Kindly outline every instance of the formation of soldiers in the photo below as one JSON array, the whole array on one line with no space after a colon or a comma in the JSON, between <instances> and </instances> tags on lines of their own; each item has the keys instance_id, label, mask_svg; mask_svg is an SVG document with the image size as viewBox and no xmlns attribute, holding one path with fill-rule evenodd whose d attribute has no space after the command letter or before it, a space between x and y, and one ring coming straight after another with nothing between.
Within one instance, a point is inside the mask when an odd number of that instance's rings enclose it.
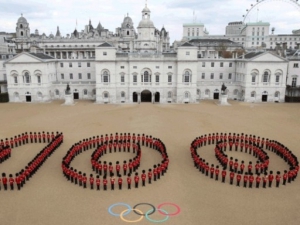
<instances>
[{"instance_id":1,"label":"formation of soldiers","mask_svg":"<svg viewBox=\"0 0 300 225\"><path fill-rule=\"evenodd\" d=\"M226 183L226 177L231 185L247 187L251 188L255 186L256 188L263 187L263 188L272 187L274 180L277 187L290 183L295 180L299 171L299 163L297 157L285 146L277 141L261 138L254 135L235 134L219 133L204 135L196 138L191 144L190 149L194 165L199 171L212 179L219 180L219 175L223 183ZM275 174L273 171L269 171L269 157L265 149L273 152L283 159L289 165L289 170L284 170L283 172L277 171ZM209 164L206 160L199 156L197 149L208 145L215 145L215 155L220 164L220 165ZM248 153L257 158L255 166L251 161L246 165L244 161L239 162L238 159L228 158L226 152L237 151Z\"/></svg>"},{"instance_id":2,"label":"formation of soldiers","mask_svg":"<svg viewBox=\"0 0 300 225\"><path fill-rule=\"evenodd\" d=\"M115 185L116 183L121 191L123 183L127 183L127 188L131 190L131 184L134 184L134 188L138 188L140 183L144 187L148 181L150 185L152 181L156 181L167 172L169 160L165 145L160 139L150 136L142 134L137 135L128 133L120 134L116 133L115 135L111 134L103 135L86 139L75 144L68 150L67 155L63 158L62 167L64 176L71 182L84 188L90 187L90 189L102 190L107 190L110 182L110 189L115 190ZM78 171L70 166L73 159L79 154L92 148L96 148L92 154L91 163L92 168L96 175L92 174L88 175L82 171ZM145 146L153 149L159 152L162 157L161 163L153 165L153 167L147 170L142 170L140 174L137 172L140 166L140 162L142 155L141 146ZM122 164L118 160L114 165L112 162L100 161L101 157L105 154L111 153L122 152L131 152L135 154L134 158L128 161L124 160Z\"/></svg>"},{"instance_id":3,"label":"formation of soldiers","mask_svg":"<svg viewBox=\"0 0 300 225\"><path fill-rule=\"evenodd\" d=\"M28 136L27 132L22 134L18 135L13 138L0 141L0 163L1 163L8 159L11 155L12 150L23 145L30 143L48 143L48 145L41 150L34 158L34 159L29 162L26 167L19 172L14 175L12 174L6 175L6 173L2 173L2 175L0 178L0 190L13 190L15 189L20 190L26 183L39 169L47 159L63 142L63 134L57 132L55 135L52 131L52 134L43 132L42 133L30 132Z\"/></svg>"}]
</instances>

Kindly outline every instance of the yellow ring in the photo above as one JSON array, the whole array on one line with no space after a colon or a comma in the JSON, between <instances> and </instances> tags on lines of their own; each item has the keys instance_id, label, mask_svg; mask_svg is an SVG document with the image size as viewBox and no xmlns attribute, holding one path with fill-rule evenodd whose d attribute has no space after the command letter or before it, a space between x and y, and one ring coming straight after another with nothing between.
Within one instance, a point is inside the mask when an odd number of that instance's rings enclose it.
<instances>
[{"instance_id":1,"label":"yellow ring","mask_svg":"<svg viewBox=\"0 0 300 225\"><path fill-rule=\"evenodd\" d=\"M125 222L132 223L140 222L143 218L144 216L142 215L139 219L130 221L131 220L127 220L123 218L123 214L127 212L128 211L136 211L140 213L140 214L144 214L143 213L141 210L135 209L128 209L124 210L123 212L121 212L120 216L121 220Z\"/></svg>"}]
</instances>

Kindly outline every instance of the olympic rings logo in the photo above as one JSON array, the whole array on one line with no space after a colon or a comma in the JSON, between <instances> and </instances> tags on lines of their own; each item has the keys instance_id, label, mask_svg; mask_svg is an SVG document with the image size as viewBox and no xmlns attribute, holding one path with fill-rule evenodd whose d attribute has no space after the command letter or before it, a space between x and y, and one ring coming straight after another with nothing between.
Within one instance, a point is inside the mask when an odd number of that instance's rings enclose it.
<instances>
[{"instance_id":1,"label":"olympic rings logo","mask_svg":"<svg viewBox=\"0 0 300 225\"><path fill-rule=\"evenodd\" d=\"M111 205L108 209L108 213L113 216L118 217L123 221L129 223L136 223L142 221L144 217L149 221L153 223L161 223L167 221L171 216L175 216L181 213L181 209L177 204L173 203L165 202L167 203L162 203L160 204L156 207L149 203L141 203L137 204L132 207L128 204L124 203L116 203ZM139 216L141 216L137 219L135 220L130 220L125 218L125 216L129 215L132 211L133 212ZM160 220L158 220L150 218L150 216L154 214L156 212L157 212L165 217L164 218ZM168 213L165 209L162 209L163 206L170 206L175 207L176 211L172 213ZM126 209L122 211L118 214L118 213L113 212L113 208L119 206L124 206L128 209ZM144 213L139 209L138 208L138 207L144 205L149 206L152 208L150 209Z\"/></svg>"}]
</instances>

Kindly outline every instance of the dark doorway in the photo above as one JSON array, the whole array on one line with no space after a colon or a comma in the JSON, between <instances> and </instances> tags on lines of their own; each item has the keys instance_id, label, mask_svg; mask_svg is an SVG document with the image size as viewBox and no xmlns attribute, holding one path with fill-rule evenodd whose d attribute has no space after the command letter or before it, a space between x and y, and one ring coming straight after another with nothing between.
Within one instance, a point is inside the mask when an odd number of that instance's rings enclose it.
<instances>
[{"instance_id":1,"label":"dark doorway","mask_svg":"<svg viewBox=\"0 0 300 225\"><path fill-rule=\"evenodd\" d=\"M262 95L262 102L267 102L268 98L268 95Z\"/></svg>"},{"instance_id":2,"label":"dark doorway","mask_svg":"<svg viewBox=\"0 0 300 225\"><path fill-rule=\"evenodd\" d=\"M155 94L155 102L158 102L159 104L160 100L160 94L161 93L157 92Z\"/></svg>"},{"instance_id":3,"label":"dark doorway","mask_svg":"<svg viewBox=\"0 0 300 225\"><path fill-rule=\"evenodd\" d=\"M136 92L134 92L133 95L133 102L138 102L138 96Z\"/></svg>"},{"instance_id":4,"label":"dark doorway","mask_svg":"<svg viewBox=\"0 0 300 225\"><path fill-rule=\"evenodd\" d=\"M26 102L31 102L31 97L32 96L28 95L26 97Z\"/></svg>"},{"instance_id":5,"label":"dark doorway","mask_svg":"<svg viewBox=\"0 0 300 225\"><path fill-rule=\"evenodd\" d=\"M79 93L74 93L73 96L74 96L74 100L80 99L79 98Z\"/></svg>"},{"instance_id":6,"label":"dark doorway","mask_svg":"<svg viewBox=\"0 0 300 225\"><path fill-rule=\"evenodd\" d=\"M150 91L148 90L143 90L145 91L141 92L141 102L152 102L152 95Z\"/></svg>"},{"instance_id":7,"label":"dark doorway","mask_svg":"<svg viewBox=\"0 0 300 225\"><path fill-rule=\"evenodd\" d=\"M214 93L214 99L217 100L219 99L219 93Z\"/></svg>"}]
</instances>

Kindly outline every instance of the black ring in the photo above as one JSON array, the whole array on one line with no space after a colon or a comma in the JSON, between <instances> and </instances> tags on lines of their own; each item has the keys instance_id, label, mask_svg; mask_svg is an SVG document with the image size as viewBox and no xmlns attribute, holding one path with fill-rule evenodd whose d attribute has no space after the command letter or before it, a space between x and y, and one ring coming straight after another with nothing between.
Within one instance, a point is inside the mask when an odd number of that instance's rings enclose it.
<instances>
[{"instance_id":1,"label":"black ring","mask_svg":"<svg viewBox=\"0 0 300 225\"><path fill-rule=\"evenodd\" d=\"M138 204L137 204L133 207L133 212L140 216L145 216L145 214L142 214L138 212L135 210L134 209L136 209L137 206L142 205L147 205L152 207L153 208L152 212L147 214L147 215L151 215L155 213L156 209L152 204L146 203L140 203Z\"/></svg>"}]
</instances>

